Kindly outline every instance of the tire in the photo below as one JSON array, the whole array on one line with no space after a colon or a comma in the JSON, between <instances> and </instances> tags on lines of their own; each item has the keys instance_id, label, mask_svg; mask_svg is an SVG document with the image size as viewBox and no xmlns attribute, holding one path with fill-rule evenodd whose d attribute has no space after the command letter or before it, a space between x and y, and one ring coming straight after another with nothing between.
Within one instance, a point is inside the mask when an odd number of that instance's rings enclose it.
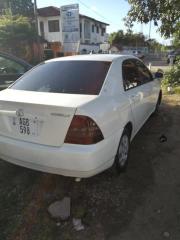
<instances>
[{"instance_id":1,"label":"tire","mask_svg":"<svg viewBox=\"0 0 180 240\"><path fill-rule=\"evenodd\" d=\"M154 114L157 114L159 112L159 108L161 103L162 97L162 93L160 90L158 98L154 112Z\"/></svg>"},{"instance_id":2,"label":"tire","mask_svg":"<svg viewBox=\"0 0 180 240\"><path fill-rule=\"evenodd\" d=\"M127 167L128 163L129 154L130 144L130 131L127 130L129 129L124 129L123 134L122 134L118 148L115 159L115 166L117 173L120 173L125 171Z\"/></svg>"}]
</instances>

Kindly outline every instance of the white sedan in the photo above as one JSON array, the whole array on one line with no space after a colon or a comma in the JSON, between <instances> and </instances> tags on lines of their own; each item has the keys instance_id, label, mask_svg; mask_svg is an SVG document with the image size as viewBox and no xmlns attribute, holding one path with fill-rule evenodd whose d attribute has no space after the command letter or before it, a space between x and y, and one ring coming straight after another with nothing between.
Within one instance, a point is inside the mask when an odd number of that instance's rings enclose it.
<instances>
[{"instance_id":1,"label":"white sedan","mask_svg":"<svg viewBox=\"0 0 180 240\"><path fill-rule=\"evenodd\" d=\"M114 164L118 171L123 171L127 167L130 143L136 134L151 114L157 110L160 104L162 95L159 78L154 78L151 73L143 63L134 56L114 55L84 55L82 56L76 56L66 57L50 60L42 63L25 74L7 89L0 92L0 158L9 162L32 169L68 176L83 178L92 176L110 167Z\"/></svg>"}]
</instances>

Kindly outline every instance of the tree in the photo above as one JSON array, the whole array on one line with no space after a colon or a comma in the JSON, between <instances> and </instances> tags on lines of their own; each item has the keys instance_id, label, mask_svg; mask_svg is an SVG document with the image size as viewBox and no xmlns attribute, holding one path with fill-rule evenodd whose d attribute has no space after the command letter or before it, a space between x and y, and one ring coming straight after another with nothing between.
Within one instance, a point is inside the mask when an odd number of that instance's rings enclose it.
<instances>
[{"instance_id":1,"label":"tree","mask_svg":"<svg viewBox=\"0 0 180 240\"><path fill-rule=\"evenodd\" d=\"M119 30L118 32L114 32L110 34L109 39L109 43L112 44L118 44L122 43L124 38L124 34L123 30Z\"/></svg>"},{"instance_id":2,"label":"tree","mask_svg":"<svg viewBox=\"0 0 180 240\"><path fill-rule=\"evenodd\" d=\"M146 45L145 36L141 33L134 33L131 31L126 32L128 33L124 33L123 30L119 30L118 32L113 32L115 33L110 34L109 41L110 44L120 44L122 46L133 46L135 47L140 46L144 46Z\"/></svg>"},{"instance_id":3,"label":"tree","mask_svg":"<svg viewBox=\"0 0 180 240\"><path fill-rule=\"evenodd\" d=\"M180 21L177 25L177 30L174 32L173 37L173 45L176 49L180 49Z\"/></svg>"},{"instance_id":4,"label":"tree","mask_svg":"<svg viewBox=\"0 0 180 240\"><path fill-rule=\"evenodd\" d=\"M177 30L177 26L180 20L180 1L178 0L128 0L129 4L131 5L131 9L129 10L128 15L126 19L126 22L129 26L129 24L134 22L147 23L151 21L153 22L155 26L159 26L159 31L161 32L162 36L169 37L173 35Z\"/></svg>"},{"instance_id":5,"label":"tree","mask_svg":"<svg viewBox=\"0 0 180 240\"><path fill-rule=\"evenodd\" d=\"M25 17L17 15L14 16L9 13L0 17L0 48L4 50L12 53L18 56L23 57L26 55L27 48L31 46L32 44L36 39L36 32L34 28L30 23L27 17Z\"/></svg>"},{"instance_id":6,"label":"tree","mask_svg":"<svg viewBox=\"0 0 180 240\"><path fill-rule=\"evenodd\" d=\"M161 52L164 46L158 42L154 39L150 39L146 40L146 42L148 46L150 51L155 52Z\"/></svg>"},{"instance_id":7,"label":"tree","mask_svg":"<svg viewBox=\"0 0 180 240\"><path fill-rule=\"evenodd\" d=\"M3 9L10 9L13 15L17 15L17 14L19 15L26 16L30 18L32 18L33 14L33 4L31 0L0 0L0 8Z\"/></svg>"}]
</instances>

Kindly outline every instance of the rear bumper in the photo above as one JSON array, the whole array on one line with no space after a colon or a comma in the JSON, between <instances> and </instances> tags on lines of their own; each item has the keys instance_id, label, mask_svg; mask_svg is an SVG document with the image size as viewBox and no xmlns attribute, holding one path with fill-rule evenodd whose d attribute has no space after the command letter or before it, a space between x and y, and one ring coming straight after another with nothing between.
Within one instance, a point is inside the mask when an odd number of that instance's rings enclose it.
<instances>
[{"instance_id":1,"label":"rear bumper","mask_svg":"<svg viewBox=\"0 0 180 240\"><path fill-rule=\"evenodd\" d=\"M0 136L0 158L9 162L32 169L66 176L86 178L86 177L90 177L112 166L117 149L119 141L119 133L118 133L94 145L77 145L65 144L61 147L52 147L25 142L16 140L2 136Z\"/></svg>"}]
</instances>

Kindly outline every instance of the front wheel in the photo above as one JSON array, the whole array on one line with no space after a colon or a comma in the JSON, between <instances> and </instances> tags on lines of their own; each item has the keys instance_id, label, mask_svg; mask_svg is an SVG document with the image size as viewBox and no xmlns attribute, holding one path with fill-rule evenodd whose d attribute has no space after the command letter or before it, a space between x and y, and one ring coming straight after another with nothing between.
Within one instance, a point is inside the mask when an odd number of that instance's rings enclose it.
<instances>
[{"instance_id":1,"label":"front wheel","mask_svg":"<svg viewBox=\"0 0 180 240\"><path fill-rule=\"evenodd\" d=\"M127 167L129 154L130 142L130 134L128 130L126 129L125 129L121 137L117 152L115 159L115 166L118 173L125 171Z\"/></svg>"}]
</instances>

